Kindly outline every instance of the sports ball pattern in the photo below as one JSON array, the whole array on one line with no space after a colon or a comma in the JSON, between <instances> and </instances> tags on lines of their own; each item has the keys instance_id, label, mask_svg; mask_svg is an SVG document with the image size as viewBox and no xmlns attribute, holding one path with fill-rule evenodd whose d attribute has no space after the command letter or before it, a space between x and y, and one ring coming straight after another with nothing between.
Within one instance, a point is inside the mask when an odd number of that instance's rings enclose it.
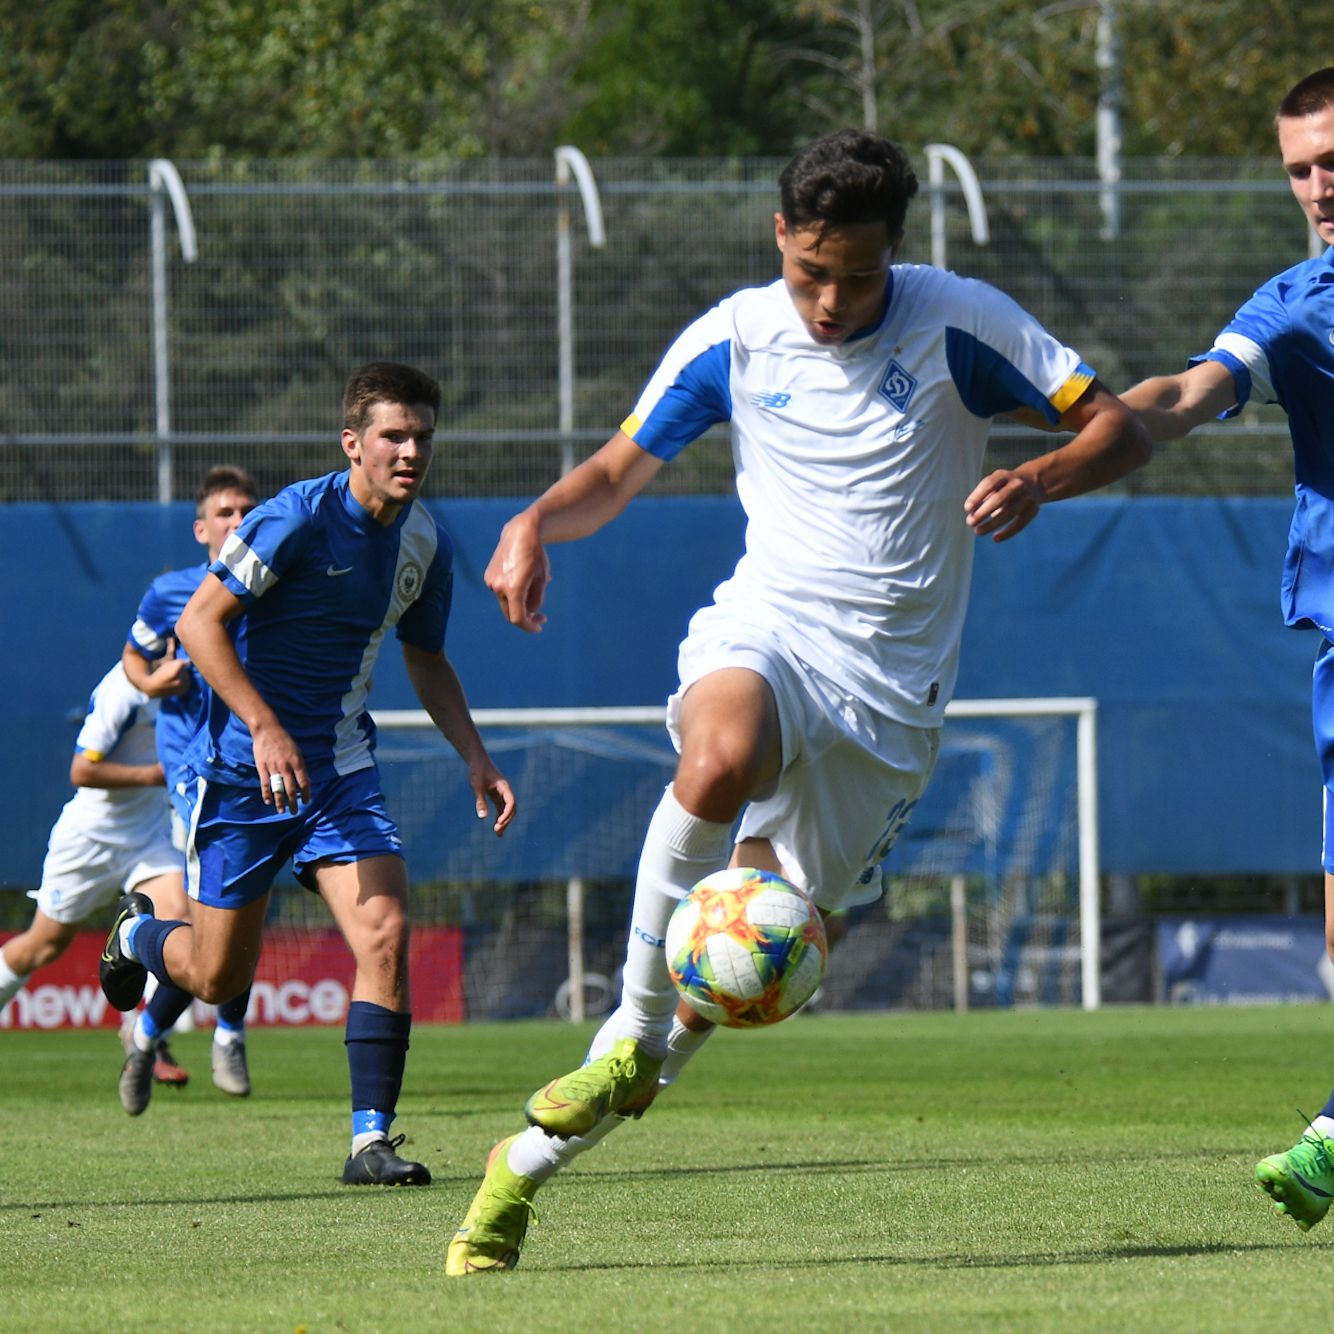
<instances>
[{"instance_id":1,"label":"sports ball pattern","mask_svg":"<svg viewBox=\"0 0 1334 1334\"><path fill-rule=\"evenodd\" d=\"M817 990L828 954L823 922L816 906L806 895L777 874L754 868L730 868L703 878L674 910L666 931L666 952L671 978L686 1002L708 1021L736 1029L774 1024L796 1011Z\"/></svg>"}]
</instances>

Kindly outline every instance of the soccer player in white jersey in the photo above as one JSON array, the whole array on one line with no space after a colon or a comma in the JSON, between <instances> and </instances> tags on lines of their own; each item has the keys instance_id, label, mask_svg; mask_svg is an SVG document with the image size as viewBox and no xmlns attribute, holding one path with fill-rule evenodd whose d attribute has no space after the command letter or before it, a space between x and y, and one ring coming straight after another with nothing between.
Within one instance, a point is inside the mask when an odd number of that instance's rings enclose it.
<instances>
[{"instance_id":1,"label":"soccer player in white jersey","mask_svg":"<svg viewBox=\"0 0 1334 1334\"><path fill-rule=\"evenodd\" d=\"M176 651L175 622L225 543L257 502L257 488L247 472L234 466L220 465L208 470L196 491L195 539L206 549L207 561L156 576L143 596L122 652L121 664L129 681L157 702L157 750L171 792L187 746L207 717L207 688L185 654ZM128 1016L124 1034L128 1058L122 1073L122 1099L127 1081L143 1080L142 1053L158 1049L153 1078L159 1078L161 1035L171 1029L194 1000L190 994L175 986L156 987L140 1014ZM214 1085L231 1096L246 1097L251 1091L245 1040L245 1017L251 993L249 988L219 1006L211 1051L211 1068ZM172 835L184 852L184 828L177 819Z\"/></svg>"},{"instance_id":2,"label":"soccer player in white jersey","mask_svg":"<svg viewBox=\"0 0 1334 1334\"><path fill-rule=\"evenodd\" d=\"M1141 414L1155 439L1177 438L1209 419L1234 417L1251 401L1280 403L1287 413L1295 460L1297 502L1282 581L1282 604L1286 625L1320 632L1313 676L1313 713L1316 747L1323 773L1324 799L1323 863L1327 947L1334 958L1334 688L1334 247L1287 269L1259 288L1218 335L1209 351L1194 358L1187 371L1142 381L1121 396ZM1313 72L1295 85L1280 104L1276 118L1277 143L1293 194L1322 242L1334 246L1334 65ZM1324 1218L1334 1197L1334 1097L1334 1092L1294 1148L1265 1158L1255 1169L1257 1184L1271 1196L1275 1209L1306 1231Z\"/></svg>"},{"instance_id":3,"label":"soccer player in white jersey","mask_svg":"<svg viewBox=\"0 0 1334 1334\"><path fill-rule=\"evenodd\" d=\"M118 663L97 683L76 740L69 778L76 788L50 832L32 924L0 946L0 1010L21 990L33 972L59 958L71 944L82 922L126 893L138 892L166 914L179 915L185 910L182 855L172 844L164 775L154 744L157 704L132 685ZM156 1069L160 1083L182 1084L188 1077L167 1049L164 1027L144 1051L127 1053L120 1077L120 1097L126 1111L137 1116L147 1108Z\"/></svg>"},{"instance_id":4,"label":"soccer player in white jersey","mask_svg":"<svg viewBox=\"0 0 1334 1334\"><path fill-rule=\"evenodd\" d=\"M917 181L901 148L873 135L844 130L809 145L783 170L775 228L782 278L730 296L679 335L616 435L506 525L485 577L509 622L539 631L549 570L545 544L582 538L617 516L667 461L715 422L730 422L738 494L747 518L745 549L736 569L692 620L679 655L680 688L669 702L669 725L680 755L674 778L649 822L636 881L620 1005L595 1037L584 1067L541 1088L525 1106L531 1128L497 1145L481 1187L448 1250L446 1272L457 1276L515 1265L537 1187L628 1115L638 1115L708 1036L710 1026L677 1001L662 948L670 912L698 879L728 863L775 870L802 888L827 912L879 895L879 866L919 799L936 759L939 727L953 687L975 535L1010 539L1035 518L1041 505L1111 482L1148 460L1152 448L1141 426L1071 350L998 290L932 268L893 264ZM990 418L1025 408L1076 434L1061 449L979 480Z\"/></svg>"},{"instance_id":5,"label":"soccer player in white jersey","mask_svg":"<svg viewBox=\"0 0 1334 1334\"><path fill-rule=\"evenodd\" d=\"M342 446L349 468L288 487L252 511L227 543L176 623L180 641L211 690L208 720L188 748L180 780L187 828L187 888L192 901L189 923L156 919L146 898L124 898L100 967L103 988L113 1006L126 1010L139 1000L147 970L215 1003L234 996L252 981L272 881L289 859L302 883L322 896L355 957L356 973L345 1031L352 1104L352 1141L342 1178L344 1184L426 1185L428 1168L397 1155L404 1136L389 1137L403 1076L411 1024L407 950L407 876L397 830L387 810L374 758L375 726L365 706L378 650L391 629L400 641L408 675L425 710L466 762L478 819L495 803L497 835L514 817L514 794L485 749L443 645L452 589L452 546L419 496L431 460L440 389L431 378L410 367L380 361L357 369L345 387Z\"/></svg>"}]
</instances>

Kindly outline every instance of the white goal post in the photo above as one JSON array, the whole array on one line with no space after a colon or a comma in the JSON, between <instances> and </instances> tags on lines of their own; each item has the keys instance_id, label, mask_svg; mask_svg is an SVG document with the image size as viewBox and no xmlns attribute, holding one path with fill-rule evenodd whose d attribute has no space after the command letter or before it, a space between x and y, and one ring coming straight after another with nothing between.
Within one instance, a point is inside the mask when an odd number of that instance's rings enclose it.
<instances>
[{"instance_id":1,"label":"white goal post","mask_svg":"<svg viewBox=\"0 0 1334 1334\"><path fill-rule=\"evenodd\" d=\"M1075 767L1078 852L1078 899L1080 1002L1085 1011L1100 1008L1100 864L1099 859L1096 731L1097 701L1091 697L1047 697L1043 698L958 699L947 705L946 719L1005 719L1067 717L1075 719ZM663 706L609 706L496 709L474 709L472 718L483 732L493 729L563 728L662 725L666 720ZM570 1006L570 1019L584 1019L584 893L582 877L575 875L567 881ZM955 939L954 958L956 1008L967 1008L967 946L964 923L963 876L958 876L951 897ZM373 710L378 728L416 730L433 728L428 715L422 710Z\"/></svg>"}]
</instances>

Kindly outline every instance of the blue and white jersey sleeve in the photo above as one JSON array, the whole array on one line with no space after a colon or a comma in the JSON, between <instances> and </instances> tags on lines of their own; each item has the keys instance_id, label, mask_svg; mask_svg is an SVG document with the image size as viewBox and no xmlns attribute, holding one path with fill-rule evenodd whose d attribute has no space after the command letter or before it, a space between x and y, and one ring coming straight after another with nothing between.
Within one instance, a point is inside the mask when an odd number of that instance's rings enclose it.
<instances>
[{"instance_id":1,"label":"blue and white jersey sleeve","mask_svg":"<svg viewBox=\"0 0 1334 1334\"><path fill-rule=\"evenodd\" d=\"M732 413L730 381L733 331L732 308L735 298L727 299L688 326L672 344L640 396L632 414L622 423L621 430L650 454L668 461L712 426L730 420Z\"/></svg>"},{"instance_id":2,"label":"blue and white jersey sleeve","mask_svg":"<svg viewBox=\"0 0 1334 1334\"><path fill-rule=\"evenodd\" d=\"M1271 351L1281 346L1291 329L1291 316L1282 296L1282 275L1259 289L1217 336L1211 349L1190 359L1191 367L1207 360L1224 365L1231 373L1235 383L1236 403L1219 415L1221 419L1235 417L1251 401L1270 403L1278 401L1270 366Z\"/></svg>"},{"instance_id":3,"label":"blue and white jersey sleeve","mask_svg":"<svg viewBox=\"0 0 1334 1334\"><path fill-rule=\"evenodd\" d=\"M289 568L302 558L309 537L312 513L304 487L292 486L264 502L249 513L235 532L229 536L211 569L242 602L249 605L269 591Z\"/></svg>"},{"instance_id":4,"label":"blue and white jersey sleeve","mask_svg":"<svg viewBox=\"0 0 1334 1334\"><path fill-rule=\"evenodd\" d=\"M135 619L126 641L149 662L156 662L165 655L168 639L175 637L175 625L181 612L207 571L207 563L167 572L153 580L141 599Z\"/></svg>"},{"instance_id":5,"label":"blue and white jersey sleeve","mask_svg":"<svg viewBox=\"0 0 1334 1334\"><path fill-rule=\"evenodd\" d=\"M1035 410L1054 426L1068 408L1088 389L1095 372L1080 360L1078 354L1058 341L1033 317L1007 295L982 282L960 278L961 298L945 331L945 352L950 372L965 408L977 417L987 419L1021 408Z\"/></svg>"}]
</instances>

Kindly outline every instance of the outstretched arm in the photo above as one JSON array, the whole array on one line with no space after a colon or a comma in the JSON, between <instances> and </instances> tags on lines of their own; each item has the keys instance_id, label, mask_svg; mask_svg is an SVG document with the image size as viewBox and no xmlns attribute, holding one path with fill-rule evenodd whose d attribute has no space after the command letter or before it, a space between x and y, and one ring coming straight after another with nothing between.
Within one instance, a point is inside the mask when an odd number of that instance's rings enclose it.
<instances>
[{"instance_id":1,"label":"outstretched arm","mask_svg":"<svg viewBox=\"0 0 1334 1334\"><path fill-rule=\"evenodd\" d=\"M493 829L500 836L514 817L516 802L510 785L492 762L471 716L459 678L443 652L431 653L404 642L402 648L407 673L420 702L441 732L467 764L469 781L474 794L478 819L485 819L489 813L488 800L494 804L497 814Z\"/></svg>"},{"instance_id":2,"label":"outstretched arm","mask_svg":"<svg viewBox=\"0 0 1334 1334\"><path fill-rule=\"evenodd\" d=\"M999 469L984 478L965 500L966 523L980 536L989 535L1002 542L1018 534L1034 519L1043 503L1076 496L1109 484L1148 462L1152 454L1152 440L1142 421L1096 379L1062 416L1062 428L1075 432L1074 438L1051 451L1011 469Z\"/></svg>"},{"instance_id":3,"label":"outstretched arm","mask_svg":"<svg viewBox=\"0 0 1334 1334\"><path fill-rule=\"evenodd\" d=\"M554 484L538 500L507 523L485 573L485 584L497 597L502 613L510 623L532 633L540 630L547 620L540 607L552 575L544 544L574 540L589 535L616 517L660 469L663 461L645 452L620 430L603 447Z\"/></svg>"},{"instance_id":4,"label":"outstretched arm","mask_svg":"<svg viewBox=\"0 0 1334 1334\"><path fill-rule=\"evenodd\" d=\"M1149 378L1137 384L1121 395L1121 399L1139 415L1155 441L1180 438L1198 425L1218 417L1237 403L1236 382L1227 367L1217 361L1204 361L1179 374Z\"/></svg>"},{"instance_id":5,"label":"outstretched arm","mask_svg":"<svg viewBox=\"0 0 1334 1334\"><path fill-rule=\"evenodd\" d=\"M199 674L250 731L263 800L280 811L296 809L296 793L309 802L311 795L310 781L299 749L246 673L226 627L243 611L243 605L218 577L206 577L188 602L177 623L177 634ZM282 777L283 783L275 790L272 779Z\"/></svg>"}]
</instances>

